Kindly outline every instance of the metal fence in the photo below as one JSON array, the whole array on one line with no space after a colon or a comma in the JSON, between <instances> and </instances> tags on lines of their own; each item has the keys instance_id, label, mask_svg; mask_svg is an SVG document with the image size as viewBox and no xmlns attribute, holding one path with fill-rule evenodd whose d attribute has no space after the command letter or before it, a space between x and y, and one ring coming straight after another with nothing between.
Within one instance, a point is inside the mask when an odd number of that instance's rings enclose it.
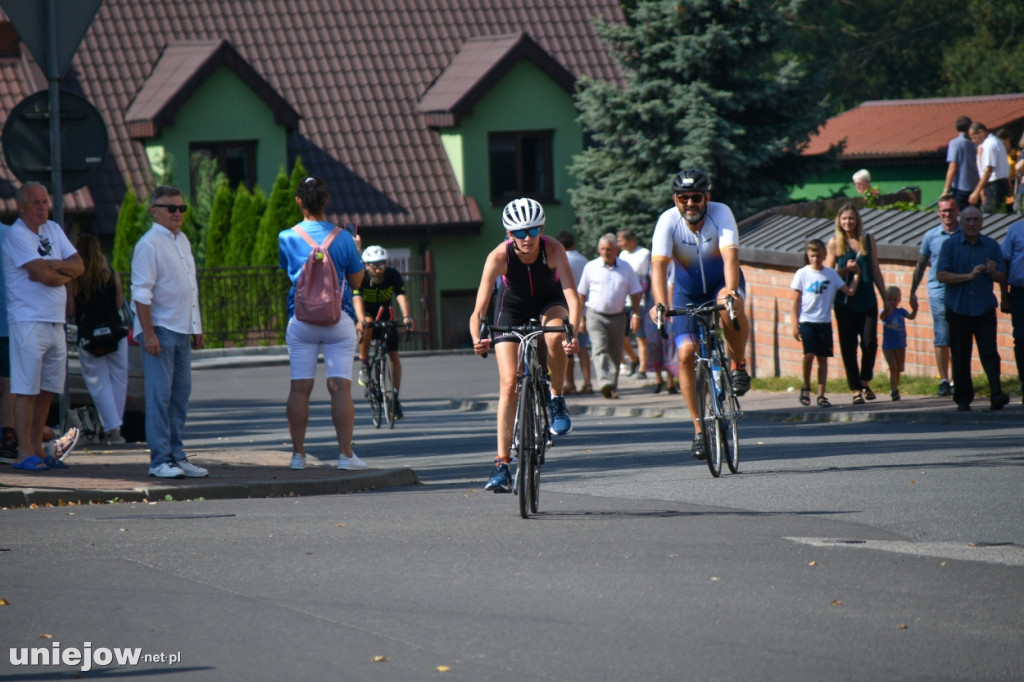
<instances>
[{"instance_id":1,"label":"metal fence","mask_svg":"<svg viewBox=\"0 0 1024 682\"><path fill-rule=\"evenodd\" d=\"M291 284L285 272L275 266L245 266L241 267L206 268L196 270L205 343L210 348L224 348L283 344L287 322L287 295ZM402 272L412 316L416 319L416 332L402 336L400 348L405 351L435 348L435 335L432 327L433 275L429 268ZM130 274L122 274L125 294L130 295Z\"/></svg>"}]
</instances>

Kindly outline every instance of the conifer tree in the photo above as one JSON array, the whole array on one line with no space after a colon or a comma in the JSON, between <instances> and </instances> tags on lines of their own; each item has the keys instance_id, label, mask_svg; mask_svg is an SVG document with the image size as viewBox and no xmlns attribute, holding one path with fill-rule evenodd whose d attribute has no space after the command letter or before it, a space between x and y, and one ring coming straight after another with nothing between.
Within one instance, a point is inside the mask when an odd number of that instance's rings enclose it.
<instances>
[{"instance_id":1,"label":"conifer tree","mask_svg":"<svg viewBox=\"0 0 1024 682\"><path fill-rule=\"evenodd\" d=\"M135 244L141 236L139 215L142 210L134 190L128 188L120 207L115 230L111 267L118 273L129 273Z\"/></svg>"},{"instance_id":2,"label":"conifer tree","mask_svg":"<svg viewBox=\"0 0 1024 682\"><path fill-rule=\"evenodd\" d=\"M258 216L254 214L255 204L253 195L244 184L240 184L235 193L234 203L231 212L230 227L225 255L224 266L241 266L250 264L252 253L252 242L258 228Z\"/></svg>"},{"instance_id":3,"label":"conifer tree","mask_svg":"<svg viewBox=\"0 0 1024 682\"><path fill-rule=\"evenodd\" d=\"M572 203L582 222L579 241L595 244L601 234L629 227L648 241L658 215L670 205L670 180L681 168L701 168L713 179L713 198L730 205L738 219L787 200L787 186L800 183L822 162L799 157L800 147L828 116L821 104L822 90L797 61L777 58L778 46L788 38L798 0L639 0L624 26L598 22L598 31L620 65L625 84L584 79L577 101L581 122L594 143L572 162L579 187L570 191Z\"/></svg>"},{"instance_id":4,"label":"conifer tree","mask_svg":"<svg viewBox=\"0 0 1024 682\"><path fill-rule=\"evenodd\" d=\"M202 240L204 244L204 263L200 267L211 268L222 267L225 263L228 236L230 231L231 221L231 214L234 202L234 194L226 178L218 182L210 217L210 221Z\"/></svg>"},{"instance_id":5,"label":"conifer tree","mask_svg":"<svg viewBox=\"0 0 1024 682\"><path fill-rule=\"evenodd\" d=\"M275 180L265 209L262 214L256 239L253 265L275 265L279 264L278 245L278 232L295 223L288 223L291 207L295 205L294 196L290 189L289 178L282 166Z\"/></svg>"}]
</instances>

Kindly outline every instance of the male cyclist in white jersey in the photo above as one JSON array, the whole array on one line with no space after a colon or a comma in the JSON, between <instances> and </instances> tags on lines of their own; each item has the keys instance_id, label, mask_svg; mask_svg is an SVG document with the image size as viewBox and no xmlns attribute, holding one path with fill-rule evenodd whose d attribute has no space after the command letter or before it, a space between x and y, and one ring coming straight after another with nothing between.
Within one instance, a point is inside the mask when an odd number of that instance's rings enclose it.
<instances>
[{"instance_id":1,"label":"male cyclist in white jersey","mask_svg":"<svg viewBox=\"0 0 1024 682\"><path fill-rule=\"evenodd\" d=\"M731 210L724 204L710 201L711 181L701 170L683 170L676 175L672 184L674 206L660 215L654 232L652 248L651 292L655 303L669 307L667 292L667 272L670 261L675 263L674 309L692 303L696 306L715 300L722 305L730 294L735 300L735 312L739 329L735 329L726 312L721 312L723 328L732 363L732 377L735 393L743 396L750 388L750 378L746 368L745 350L749 333L747 319L744 311L745 283L739 262L737 225ZM698 331L690 315L676 318L675 328L682 393L695 426L695 434L690 454L696 459L706 459L706 453L696 394L696 370L695 361ZM656 319L656 306L650 310L651 319Z\"/></svg>"}]
</instances>

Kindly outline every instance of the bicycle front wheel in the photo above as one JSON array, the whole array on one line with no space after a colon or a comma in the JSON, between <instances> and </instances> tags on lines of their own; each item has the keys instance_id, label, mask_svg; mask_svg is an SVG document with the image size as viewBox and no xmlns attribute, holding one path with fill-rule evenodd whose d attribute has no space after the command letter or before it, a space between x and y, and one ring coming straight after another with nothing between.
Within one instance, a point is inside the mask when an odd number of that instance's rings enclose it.
<instances>
[{"instance_id":1,"label":"bicycle front wheel","mask_svg":"<svg viewBox=\"0 0 1024 682\"><path fill-rule=\"evenodd\" d=\"M545 451L550 437L549 422L547 415L547 408L541 400L535 400L534 405L535 446L533 450L533 461L529 469L530 477L530 504L531 512L537 514L539 505L540 473L541 467L545 460ZM547 387L543 386L537 387L538 392L545 391Z\"/></svg>"},{"instance_id":2,"label":"bicycle front wheel","mask_svg":"<svg viewBox=\"0 0 1024 682\"><path fill-rule=\"evenodd\" d=\"M372 422L375 428L379 428L382 420L382 395L380 383L380 375L379 360L372 363L371 372L371 378L369 386L367 386L367 399L369 403Z\"/></svg>"},{"instance_id":3,"label":"bicycle front wheel","mask_svg":"<svg viewBox=\"0 0 1024 682\"><path fill-rule=\"evenodd\" d=\"M706 462L711 473L715 477L720 477L723 451L722 436L723 432L721 422L716 412L717 390L712 373L706 363L698 362L697 371L697 395L706 454Z\"/></svg>"},{"instance_id":4,"label":"bicycle front wheel","mask_svg":"<svg viewBox=\"0 0 1024 682\"><path fill-rule=\"evenodd\" d=\"M723 445L726 458L726 463L731 473L737 473L739 468L739 442L738 431L739 403L734 393L731 379L727 373L723 370L722 375L722 416L724 441Z\"/></svg>"},{"instance_id":5,"label":"bicycle front wheel","mask_svg":"<svg viewBox=\"0 0 1024 682\"><path fill-rule=\"evenodd\" d=\"M534 493L534 472L535 466L534 451L536 444L536 426L535 411L536 397L533 384L528 379L521 382L519 399L517 407L517 426L515 436L518 446L516 454L517 460L517 489L520 515L524 519L528 518L531 508L531 497Z\"/></svg>"},{"instance_id":6,"label":"bicycle front wheel","mask_svg":"<svg viewBox=\"0 0 1024 682\"><path fill-rule=\"evenodd\" d=\"M380 386L382 398L383 410L386 420L388 428L393 428L395 420L395 406L397 397L394 386L393 369L386 354L381 360L380 379Z\"/></svg>"}]
</instances>

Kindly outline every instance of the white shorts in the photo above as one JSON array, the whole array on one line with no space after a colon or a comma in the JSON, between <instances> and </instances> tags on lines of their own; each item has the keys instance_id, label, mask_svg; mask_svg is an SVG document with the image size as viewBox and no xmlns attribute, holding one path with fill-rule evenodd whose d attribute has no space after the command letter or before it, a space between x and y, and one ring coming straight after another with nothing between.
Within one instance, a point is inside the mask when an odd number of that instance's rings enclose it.
<instances>
[{"instance_id":1,"label":"white shorts","mask_svg":"<svg viewBox=\"0 0 1024 682\"><path fill-rule=\"evenodd\" d=\"M286 333L286 343L289 355L291 380L315 379L318 357L322 346L327 377L351 380L353 359L355 354L356 338L355 322L348 315L343 313L339 322L330 327L312 324L301 321L294 317L289 321Z\"/></svg>"},{"instance_id":2,"label":"white shorts","mask_svg":"<svg viewBox=\"0 0 1024 682\"><path fill-rule=\"evenodd\" d=\"M37 395L42 391L53 393L63 393L66 373L67 352L65 327L62 323L42 322L11 322L9 326L10 337L11 384L10 393L21 395Z\"/></svg>"}]
</instances>

